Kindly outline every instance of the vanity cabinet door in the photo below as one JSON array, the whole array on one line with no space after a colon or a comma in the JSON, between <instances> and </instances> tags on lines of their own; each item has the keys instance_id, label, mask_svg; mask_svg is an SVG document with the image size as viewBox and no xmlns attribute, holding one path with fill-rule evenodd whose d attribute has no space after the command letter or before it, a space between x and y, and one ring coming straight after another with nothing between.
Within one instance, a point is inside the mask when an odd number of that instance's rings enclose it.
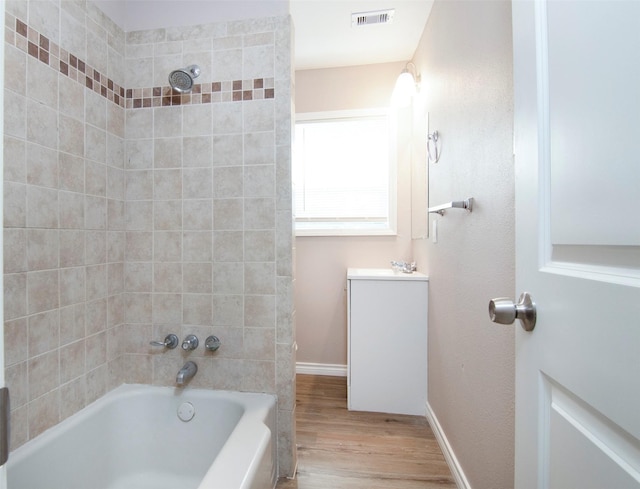
<instances>
[{"instance_id":1,"label":"vanity cabinet door","mask_svg":"<svg viewBox=\"0 0 640 489\"><path fill-rule=\"evenodd\" d=\"M427 281L350 279L348 283L349 317L349 351L348 408L352 410L419 415L425 415L427 396Z\"/></svg>"}]
</instances>

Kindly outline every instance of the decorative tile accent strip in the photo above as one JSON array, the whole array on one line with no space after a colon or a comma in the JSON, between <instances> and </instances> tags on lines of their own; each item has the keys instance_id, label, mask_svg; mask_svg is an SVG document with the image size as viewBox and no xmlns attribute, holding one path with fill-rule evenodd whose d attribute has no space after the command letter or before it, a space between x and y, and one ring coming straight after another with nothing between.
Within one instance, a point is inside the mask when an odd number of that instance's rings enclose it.
<instances>
[{"instance_id":1,"label":"decorative tile accent strip","mask_svg":"<svg viewBox=\"0 0 640 489\"><path fill-rule=\"evenodd\" d=\"M243 101L263 99L274 99L274 78L258 78L260 79L240 80L199 84L194 84L192 92L187 94L179 94L175 92L168 86L148 88L126 89L126 108L141 108L165 106L205 104L211 103Z\"/></svg>"},{"instance_id":2,"label":"decorative tile accent strip","mask_svg":"<svg viewBox=\"0 0 640 489\"><path fill-rule=\"evenodd\" d=\"M274 78L263 78L244 80L222 81L194 85L191 93L179 94L173 91L170 86L146 88L125 89L81 59L63 49L43 35L19 19L7 13L5 20L5 42L19 49L86 87L119 106L125 108L144 108L166 106L188 105L257 100L275 98Z\"/></svg>"},{"instance_id":3,"label":"decorative tile accent strip","mask_svg":"<svg viewBox=\"0 0 640 489\"><path fill-rule=\"evenodd\" d=\"M120 107L125 107L125 89L91 66L87 65L85 61L68 52L17 18L13 23L14 16L6 14L5 31L5 41L14 46L64 75L84 85Z\"/></svg>"}]
</instances>

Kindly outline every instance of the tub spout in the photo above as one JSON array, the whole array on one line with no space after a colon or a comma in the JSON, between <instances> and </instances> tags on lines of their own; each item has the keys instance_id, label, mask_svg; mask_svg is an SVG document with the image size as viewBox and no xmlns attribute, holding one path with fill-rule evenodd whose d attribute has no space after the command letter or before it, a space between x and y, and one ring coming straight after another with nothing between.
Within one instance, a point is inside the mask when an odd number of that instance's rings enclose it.
<instances>
[{"instance_id":1,"label":"tub spout","mask_svg":"<svg viewBox=\"0 0 640 489\"><path fill-rule=\"evenodd\" d=\"M177 375L176 379L176 383L180 386L184 385L188 380L194 377L197 372L198 366L192 361L188 361L180 370Z\"/></svg>"}]
</instances>

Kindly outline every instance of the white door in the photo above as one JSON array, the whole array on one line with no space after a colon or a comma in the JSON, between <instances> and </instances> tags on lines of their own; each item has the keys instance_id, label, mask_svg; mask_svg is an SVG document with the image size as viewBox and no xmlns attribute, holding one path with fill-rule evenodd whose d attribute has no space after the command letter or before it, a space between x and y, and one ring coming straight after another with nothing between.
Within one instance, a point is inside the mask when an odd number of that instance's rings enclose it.
<instances>
[{"instance_id":1,"label":"white door","mask_svg":"<svg viewBox=\"0 0 640 489\"><path fill-rule=\"evenodd\" d=\"M516 204L516 284L518 293L529 292L537 306L537 323L533 332L525 332L516 320L516 488L611 489L640 488L640 1L515 0L513 4Z\"/></svg>"}]
</instances>

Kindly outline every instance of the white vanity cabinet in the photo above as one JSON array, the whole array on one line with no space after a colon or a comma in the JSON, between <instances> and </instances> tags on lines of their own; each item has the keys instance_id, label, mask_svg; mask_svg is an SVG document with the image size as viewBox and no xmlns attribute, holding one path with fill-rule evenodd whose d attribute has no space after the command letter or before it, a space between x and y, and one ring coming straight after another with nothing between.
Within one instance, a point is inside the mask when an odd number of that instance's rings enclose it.
<instances>
[{"instance_id":1,"label":"white vanity cabinet","mask_svg":"<svg viewBox=\"0 0 640 489\"><path fill-rule=\"evenodd\" d=\"M383 269L363 269L349 268L347 272L348 322L348 406L349 410L418 415L426 415L427 387L427 337L428 277L420 273L405 274Z\"/></svg>"}]
</instances>

